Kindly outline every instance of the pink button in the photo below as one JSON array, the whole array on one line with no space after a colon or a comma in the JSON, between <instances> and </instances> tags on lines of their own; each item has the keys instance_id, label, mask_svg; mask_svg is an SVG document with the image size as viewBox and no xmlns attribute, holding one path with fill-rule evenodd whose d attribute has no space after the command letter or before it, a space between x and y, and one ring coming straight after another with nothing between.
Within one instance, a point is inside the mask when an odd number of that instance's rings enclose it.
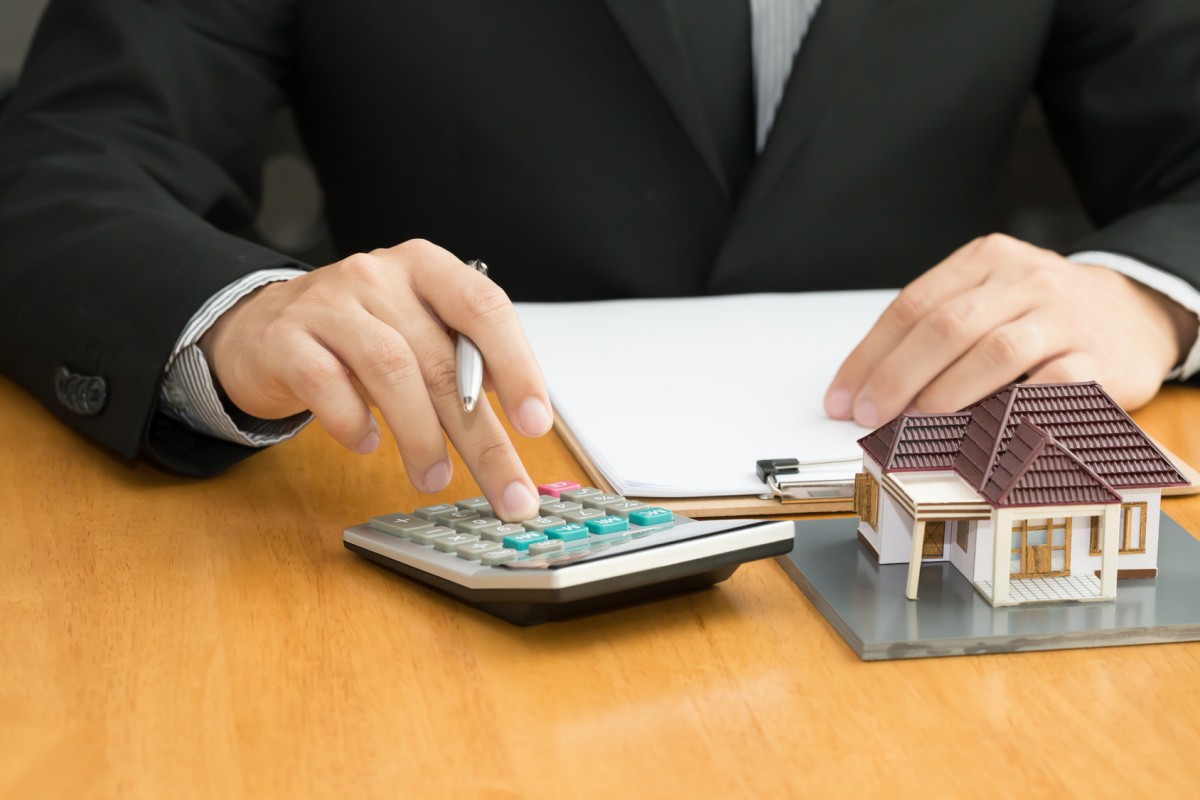
<instances>
[{"instance_id":1,"label":"pink button","mask_svg":"<svg viewBox=\"0 0 1200 800\"><path fill-rule=\"evenodd\" d=\"M539 494L551 496L559 498L562 492L581 488L580 484L569 481L560 481L552 483L542 484L537 487Z\"/></svg>"}]
</instances>

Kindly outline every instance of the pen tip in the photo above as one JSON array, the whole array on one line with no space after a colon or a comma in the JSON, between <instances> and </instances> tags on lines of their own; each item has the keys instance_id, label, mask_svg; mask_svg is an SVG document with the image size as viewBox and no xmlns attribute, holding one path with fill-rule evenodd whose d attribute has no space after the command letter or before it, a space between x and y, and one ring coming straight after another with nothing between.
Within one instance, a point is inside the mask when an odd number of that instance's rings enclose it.
<instances>
[{"instance_id":1,"label":"pen tip","mask_svg":"<svg viewBox=\"0 0 1200 800\"><path fill-rule=\"evenodd\" d=\"M472 412L476 404L476 398L468 396L463 398L463 405L465 412L469 413Z\"/></svg>"}]
</instances>

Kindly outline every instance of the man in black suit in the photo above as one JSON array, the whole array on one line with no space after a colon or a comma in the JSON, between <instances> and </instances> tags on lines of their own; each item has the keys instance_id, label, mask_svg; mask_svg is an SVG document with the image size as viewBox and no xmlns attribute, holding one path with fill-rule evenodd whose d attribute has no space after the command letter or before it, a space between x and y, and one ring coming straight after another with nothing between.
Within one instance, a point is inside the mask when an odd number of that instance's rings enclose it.
<instances>
[{"instance_id":1,"label":"man in black suit","mask_svg":"<svg viewBox=\"0 0 1200 800\"><path fill-rule=\"evenodd\" d=\"M340 443L363 453L380 442L368 404L376 404L394 433L414 485L434 492L450 481L444 430L503 517L520 517L534 507L533 486L487 403L465 415L454 390L451 327L479 343L505 413L526 436L543 434L552 423L545 386L506 294L459 259L484 257L514 299L572 299L909 285L839 372L826 398L829 413L875 425L913 404L925 411L955 408L1010 380L1100 379L1127 406L1147 401L1167 376L1194 372L1200 275L1200 6L1192 0L825 0L395 0L391 2L58 0L49 7L17 90L0 119L0 367L74 427L120 452L190 474L213 473L294 428L310 410ZM1059 254L986 233L991 182L1029 92L1036 91L1098 231ZM330 227L345 259L316 271L240 237L255 213L263 122L285 100L292 103L327 196Z\"/></svg>"}]
</instances>

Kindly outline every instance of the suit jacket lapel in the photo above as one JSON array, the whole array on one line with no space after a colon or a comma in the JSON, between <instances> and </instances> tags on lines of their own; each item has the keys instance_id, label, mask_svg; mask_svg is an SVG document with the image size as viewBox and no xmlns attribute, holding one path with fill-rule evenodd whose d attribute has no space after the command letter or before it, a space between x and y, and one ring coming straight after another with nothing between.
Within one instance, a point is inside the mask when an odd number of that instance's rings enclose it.
<instances>
[{"instance_id":1,"label":"suit jacket lapel","mask_svg":"<svg viewBox=\"0 0 1200 800\"><path fill-rule=\"evenodd\" d=\"M729 187L717 145L707 122L701 100L682 41L678 27L667 5L661 0L603 0L613 16L706 165L728 197Z\"/></svg>"},{"instance_id":2,"label":"suit jacket lapel","mask_svg":"<svg viewBox=\"0 0 1200 800\"><path fill-rule=\"evenodd\" d=\"M795 62L767 141L739 201L735 220L743 220L764 202L797 153L806 136L839 82L839 71L852 56L862 33L869 23L875 6L881 0L824 0L813 19Z\"/></svg>"}]
</instances>

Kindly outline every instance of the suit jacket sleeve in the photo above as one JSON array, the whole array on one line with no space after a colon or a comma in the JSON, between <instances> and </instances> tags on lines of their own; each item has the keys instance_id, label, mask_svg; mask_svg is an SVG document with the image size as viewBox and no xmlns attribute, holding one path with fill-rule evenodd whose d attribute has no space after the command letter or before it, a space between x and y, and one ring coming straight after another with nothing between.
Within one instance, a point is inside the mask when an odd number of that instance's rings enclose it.
<instances>
[{"instance_id":1,"label":"suit jacket sleeve","mask_svg":"<svg viewBox=\"0 0 1200 800\"><path fill-rule=\"evenodd\" d=\"M190 317L213 294L242 275L265 268L295 265L290 259L227 232L248 228L254 217L262 160L261 143L268 114L283 103L290 10L287 2L55 0L46 11L17 88L0 117L0 372L7 374L73 427L129 458L141 455L175 471L207 475L254 451L193 433L156 411L157 388L173 344ZM82 415L60 400L54 381L58 368L103 379L105 390L98 414Z\"/></svg>"},{"instance_id":2,"label":"suit jacket sleeve","mask_svg":"<svg viewBox=\"0 0 1200 800\"><path fill-rule=\"evenodd\" d=\"M1081 198L1100 229L1069 248L1067 252L1106 251L1123 254L1179 276L1194 286L1200 286L1200 4L1193 0L1061 0L1041 71L1038 90L1060 150L1080 190Z\"/></svg>"}]
</instances>

